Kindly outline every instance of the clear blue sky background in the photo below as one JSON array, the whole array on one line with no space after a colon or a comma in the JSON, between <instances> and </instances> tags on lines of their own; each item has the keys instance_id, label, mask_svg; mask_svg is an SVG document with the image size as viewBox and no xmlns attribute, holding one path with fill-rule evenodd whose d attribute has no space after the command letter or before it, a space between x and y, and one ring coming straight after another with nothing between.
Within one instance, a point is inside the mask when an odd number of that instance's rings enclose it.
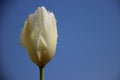
<instances>
[{"instance_id":1,"label":"clear blue sky background","mask_svg":"<svg viewBox=\"0 0 120 80\"><path fill-rule=\"evenodd\" d=\"M39 70L37 66L33 63L31 61L26 50L17 43L19 43L19 39L20 33L24 25L24 23L26 19L29 14L34 12L39 6L45 6L48 10L53 11L56 17L57 21L57 25L59 37L58 40L57 48L55 57L52 60L45 68L45 80L120 80L120 7L118 3L118 0L9 0L5 0L5 1L1 3L1 13L0 19L1 17L0 26L0 34L1 54L0 52L1 63L0 65L1 75L4 79L2 80L39 80Z\"/></svg>"}]
</instances>

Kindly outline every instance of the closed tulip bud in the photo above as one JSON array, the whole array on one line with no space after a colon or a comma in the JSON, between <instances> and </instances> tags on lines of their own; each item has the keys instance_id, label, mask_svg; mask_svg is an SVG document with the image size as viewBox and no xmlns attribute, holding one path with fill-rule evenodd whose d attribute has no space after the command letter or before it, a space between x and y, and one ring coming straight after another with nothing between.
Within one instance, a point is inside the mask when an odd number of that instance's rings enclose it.
<instances>
[{"instance_id":1,"label":"closed tulip bud","mask_svg":"<svg viewBox=\"0 0 120 80\"><path fill-rule=\"evenodd\" d=\"M27 50L32 61L40 67L44 67L53 57L55 55L57 40L57 33L56 20L54 14L51 12L47 11L45 7L38 7L36 11L35 12L35 13L29 15L27 19L26 20L24 27L22 30L20 37L20 44Z\"/></svg>"}]
</instances>

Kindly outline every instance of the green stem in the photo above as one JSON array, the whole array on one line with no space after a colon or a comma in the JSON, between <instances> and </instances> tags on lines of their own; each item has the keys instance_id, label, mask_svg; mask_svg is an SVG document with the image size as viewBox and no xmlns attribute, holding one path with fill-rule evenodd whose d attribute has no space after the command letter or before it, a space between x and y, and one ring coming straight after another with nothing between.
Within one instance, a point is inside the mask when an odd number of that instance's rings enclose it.
<instances>
[{"instance_id":1,"label":"green stem","mask_svg":"<svg viewBox=\"0 0 120 80\"><path fill-rule=\"evenodd\" d=\"M44 80L44 67L39 67L40 71L40 80Z\"/></svg>"}]
</instances>

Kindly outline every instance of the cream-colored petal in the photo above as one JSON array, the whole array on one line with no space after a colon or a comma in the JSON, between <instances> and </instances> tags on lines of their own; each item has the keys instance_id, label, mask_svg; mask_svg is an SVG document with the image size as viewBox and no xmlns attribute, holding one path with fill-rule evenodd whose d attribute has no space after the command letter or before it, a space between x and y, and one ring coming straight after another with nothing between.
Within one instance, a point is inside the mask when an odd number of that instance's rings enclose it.
<instances>
[{"instance_id":1,"label":"cream-colored petal","mask_svg":"<svg viewBox=\"0 0 120 80\"><path fill-rule=\"evenodd\" d=\"M27 19L25 23L25 25L22 31L22 35L20 36L22 36L20 40L24 42L24 43L21 44L24 45L27 50L32 61L38 65L39 65L39 61L37 57L36 50L31 40L31 29L29 28L30 26L29 19Z\"/></svg>"},{"instance_id":2,"label":"cream-colored petal","mask_svg":"<svg viewBox=\"0 0 120 80\"><path fill-rule=\"evenodd\" d=\"M58 33L57 35L57 30L56 21L55 17L53 13L50 13L49 16L50 21L49 19L50 22L51 20L51 35L49 36L52 36L48 38L50 38L50 44L49 42L50 46L49 45L50 48L50 52L54 55L56 49L57 39Z\"/></svg>"}]
</instances>

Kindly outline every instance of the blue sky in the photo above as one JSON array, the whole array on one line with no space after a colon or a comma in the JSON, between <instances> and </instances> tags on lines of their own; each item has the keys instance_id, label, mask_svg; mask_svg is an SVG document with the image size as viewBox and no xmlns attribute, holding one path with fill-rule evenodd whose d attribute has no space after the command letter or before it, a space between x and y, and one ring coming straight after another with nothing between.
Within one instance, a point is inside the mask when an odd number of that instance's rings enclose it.
<instances>
[{"instance_id":1,"label":"blue sky","mask_svg":"<svg viewBox=\"0 0 120 80\"><path fill-rule=\"evenodd\" d=\"M31 61L26 50L21 46L19 44L19 39L20 33L24 25L24 23L26 19L29 14L34 12L37 8L37 7L44 6L48 9L47 10L53 11L55 15L57 20L57 24L58 34L59 35L58 40L57 48L55 56L50 63L46 65L45 70L45 80L120 80L120 7L117 1L118 0L12 0L7 2L7 0L1 6L1 21L0 36L1 52L0 56L1 60L0 68L2 77L5 78L2 80L39 80L39 70L37 66Z\"/></svg>"}]
</instances>

